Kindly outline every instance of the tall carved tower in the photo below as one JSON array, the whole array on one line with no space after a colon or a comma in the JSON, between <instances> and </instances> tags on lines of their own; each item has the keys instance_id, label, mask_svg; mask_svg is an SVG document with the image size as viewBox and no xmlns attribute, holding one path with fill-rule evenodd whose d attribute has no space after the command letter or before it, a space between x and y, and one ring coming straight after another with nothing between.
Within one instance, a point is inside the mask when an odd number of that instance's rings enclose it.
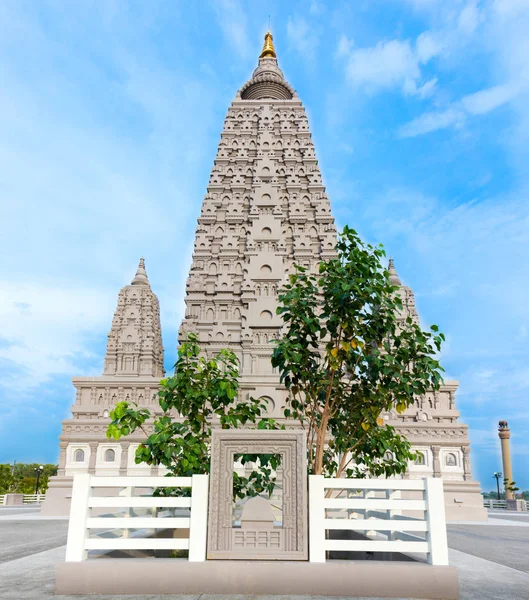
<instances>
[{"instance_id":1,"label":"tall carved tower","mask_svg":"<svg viewBox=\"0 0 529 600\"><path fill-rule=\"evenodd\" d=\"M271 366L272 341L282 324L276 313L278 292L295 262L310 269L335 254L336 232L303 105L279 68L271 34L267 32L258 65L250 80L243 85L229 108L197 227L192 265L187 283L186 314L179 332L181 342L189 332L195 332L205 353L212 354L224 347L232 347L240 361L240 385L242 393L268 399L270 416L281 417L286 394ZM444 481L447 517L480 519L486 516L478 483L472 480L468 427L459 421L455 405L456 381L445 381L440 391L420 398L401 415L393 411L384 417L411 441L414 449L420 452L417 464L410 465L407 477L441 476ZM403 301L402 321L408 316L419 323L413 291L402 284L391 259L389 266L390 276Z\"/></svg>"},{"instance_id":2,"label":"tall carved tower","mask_svg":"<svg viewBox=\"0 0 529 600\"><path fill-rule=\"evenodd\" d=\"M272 35L268 31L258 65L249 81L242 86L229 108L197 227L192 265L187 283L186 314L180 329L180 342L191 332L197 332L202 346L209 355L228 345L236 352L240 362L242 391L268 398L271 413L277 415L286 394L270 364L271 343L282 324L276 313L278 291L295 263L311 268L334 253L336 231L315 153L305 110L295 91L286 81L278 65Z\"/></svg>"}]
</instances>

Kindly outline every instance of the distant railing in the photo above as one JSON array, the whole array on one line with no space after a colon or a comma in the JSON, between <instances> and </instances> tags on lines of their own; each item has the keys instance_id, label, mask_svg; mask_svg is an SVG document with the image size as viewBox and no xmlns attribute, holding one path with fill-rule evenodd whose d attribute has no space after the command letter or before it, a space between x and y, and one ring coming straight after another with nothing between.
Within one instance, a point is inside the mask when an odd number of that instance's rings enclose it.
<instances>
[{"instance_id":1,"label":"distant railing","mask_svg":"<svg viewBox=\"0 0 529 600\"><path fill-rule=\"evenodd\" d=\"M448 552L442 479L427 478L419 480L367 479L329 479L312 475L309 479L309 552L310 562L325 562L327 551L425 553L431 565L448 565ZM334 530L342 530L354 532L367 539L329 539L326 533ZM338 510L338 518L329 518L328 512ZM409 495L420 499L402 499L402 492ZM338 497L340 489L346 492L346 497ZM403 516L403 512L411 512L412 516ZM417 513L425 516L416 518Z\"/></svg>"},{"instance_id":2,"label":"distant railing","mask_svg":"<svg viewBox=\"0 0 529 600\"><path fill-rule=\"evenodd\" d=\"M45 494L25 494L24 497L24 501L23 499L24 504L39 503L43 502L45 499Z\"/></svg>"},{"instance_id":3,"label":"distant railing","mask_svg":"<svg viewBox=\"0 0 529 600\"><path fill-rule=\"evenodd\" d=\"M484 499L484 506L489 509L498 508L506 509L507 508L507 504L506 500L488 499Z\"/></svg>"},{"instance_id":4,"label":"distant railing","mask_svg":"<svg viewBox=\"0 0 529 600\"><path fill-rule=\"evenodd\" d=\"M45 498L45 494L25 494L23 498L23 503L26 504L39 503L43 502ZM6 501L6 494L0 496L0 506L5 505Z\"/></svg>"},{"instance_id":5,"label":"distant railing","mask_svg":"<svg viewBox=\"0 0 529 600\"><path fill-rule=\"evenodd\" d=\"M495 499L484 499L484 507L491 509L507 509L507 501L503 499L499 500ZM522 510L528 510L526 501L522 499Z\"/></svg>"},{"instance_id":6,"label":"distant railing","mask_svg":"<svg viewBox=\"0 0 529 600\"><path fill-rule=\"evenodd\" d=\"M84 561L89 550L188 550L189 561L200 562L205 560L206 546L208 491L208 475L194 475L190 477L99 477L87 474L76 474L74 478L66 554L66 561ZM189 530L189 537L179 538L134 537L129 535L131 529L159 530L176 529ZM135 509L160 509L186 508L190 510L190 517L136 516ZM191 488L191 497L154 497L151 491L155 488ZM96 517L89 516L92 509L119 509L126 514L121 517L112 514ZM114 530L125 530L123 537L98 537L89 533L95 529L107 531ZM94 489L99 488L115 488L116 494L109 496L99 496L94 494ZM132 491L135 487L149 490L147 495L133 496Z\"/></svg>"}]
</instances>

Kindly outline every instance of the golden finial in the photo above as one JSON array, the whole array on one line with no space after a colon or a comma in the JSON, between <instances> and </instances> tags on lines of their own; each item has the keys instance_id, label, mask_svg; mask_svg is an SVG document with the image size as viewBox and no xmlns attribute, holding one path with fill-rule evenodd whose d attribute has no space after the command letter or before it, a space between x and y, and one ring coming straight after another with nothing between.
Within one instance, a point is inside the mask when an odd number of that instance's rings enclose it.
<instances>
[{"instance_id":1,"label":"golden finial","mask_svg":"<svg viewBox=\"0 0 529 600\"><path fill-rule=\"evenodd\" d=\"M264 37L265 42L264 43L262 51L259 58L267 58L265 57L277 58L275 50L273 43L273 36L269 30Z\"/></svg>"}]
</instances>

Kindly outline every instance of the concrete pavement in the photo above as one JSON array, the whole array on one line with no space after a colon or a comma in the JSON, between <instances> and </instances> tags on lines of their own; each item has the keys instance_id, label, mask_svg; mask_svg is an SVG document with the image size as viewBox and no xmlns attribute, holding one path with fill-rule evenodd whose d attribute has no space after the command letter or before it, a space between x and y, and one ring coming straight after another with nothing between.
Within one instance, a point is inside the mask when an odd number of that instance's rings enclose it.
<instances>
[{"instance_id":1,"label":"concrete pavement","mask_svg":"<svg viewBox=\"0 0 529 600\"><path fill-rule=\"evenodd\" d=\"M459 568L460 588L460 600L529 600L529 514L504 513L490 512L490 524L465 522L448 526L449 553L450 563ZM89 600L95 596L54 596L55 565L64 560L67 523L65 519L43 519L37 513L22 509L23 512L7 514L0 510L0 600L44 600L55 598L65 600ZM122 600L137 598L145 600L247 600L247 596L227 596L200 595L184 596L180 595L154 596L97 596L98 600ZM302 600L295 596L253 596L251 600ZM323 598L304 596L303 600L323 600ZM346 600L340 599L327 597L326 600Z\"/></svg>"}]
</instances>

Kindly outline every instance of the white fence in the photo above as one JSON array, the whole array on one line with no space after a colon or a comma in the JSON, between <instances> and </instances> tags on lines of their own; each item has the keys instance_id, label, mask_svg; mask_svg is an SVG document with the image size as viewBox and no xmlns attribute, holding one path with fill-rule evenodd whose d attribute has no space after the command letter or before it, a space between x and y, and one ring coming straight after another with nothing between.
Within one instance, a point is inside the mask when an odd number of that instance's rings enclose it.
<instances>
[{"instance_id":1,"label":"white fence","mask_svg":"<svg viewBox=\"0 0 529 600\"><path fill-rule=\"evenodd\" d=\"M89 550L111 551L116 550L188 550L189 561L201 562L206 559L207 518L208 514L208 475L194 475L188 478L158 477L100 477L87 474L76 474L74 480L66 556L66 561L75 562L86 560ZM423 553L431 565L448 565L448 554L442 479L429 478L419 480L377 479L327 479L322 476L309 476L309 558L311 562L326 562L326 551L418 553ZM152 493L154 488L183 488L192 488L190 497L154 497ZM180 538L138 537L142 530L158 531L175 529L185 530ZM115 489L116 493L110 496L98 495L93 491L97 488ZM333 531L341 531L343 539L330 539ZM175 509L188 509L185 517L173 513ZM170 516L159 516L159 509L172 512ZM145 495L132 495L134 491Z\"/></svg>"},{"instance_id":2,"label":"white fence","mask_svg":"<svg viewBox=\"0 0 529 600\"><path fill-rule=\"evenodd\" d=\"M490 509L498 508L505 509L507 508L507 504L506 500L488 499L484 499L484 506Z\"/></svg>"},{"instance_id":3,"label":"white fence","mask_svg":"<svg viewBox=\"0 0 529 600\"><path fill-rule=\"evenodd\" d=\"M326 562L326 551L425 553L431 565L448 565L448 553L443 488L442 479L429 478L418 480L330 479L312 475L309 479L309 554L311 562ZM368 539L328 539L326 531L341 530L359 533ZM402 511L423 514L423 517L403 516ZM421 499L402 499L402 492L410 496L417 496ZM337 519L328 517L333 512L339 511ZM338 497L341 489L346 492L346 497ZM425 537L419 537L414 533L422 533Z\"/></svg>"},{"instance_id":4,"label":"white fence","mask_svg":"<svg viewBox=\"0 0 529 600\"><path fill-rule=\"evenodd\" d=\"M24 504L39 503L43 502L45 499L45 494L30 494L28 495L24 495Z\"/></svg>"},{"instance_id":5,"label":"white fence","mask_svg":"<svg viewBox=\"0 0 529 600\"><path fill-rule=\"evenodd\" d=\"M484 499L484 507L491 509L507 509L507 500L488 499ZM523 500L522 505L522 509L527 511L527 502Z\"/></svg>"},{"instance_id":6,"label":"white fence","mask_svg":"<svg viewBox=\"0 0 529 600\"><path fill-rule=\"evenodd\" d=\"M43 502L45 498L45 494L25 494L23 499L23 503L26 504L39 503ZM0 495L0 506L5 505L6 499L6 495Z\"/></svg>"},{"instance_id":7,"label":"white fence","mask_svg":"<svg viewBox=\"0 0 529 600\"><path fill-rule=\"evenodd\" d=\"M205 560L206 550L208 491L208 475L194 475L190 477L101 477L85 474L75 474L74 479L66 555L66 561L82 561L86 559L88 550L189 550L189 561L200 562ZM189 538L140 538L127 535L131 529L165 530L170 529L178 529L189 530ZM149 489L158 488L191 488L191 497L154 497L150 491L147 495L133 496L131 491L135 488ZM175 509L190 508L190 517L179 517L135 516L134 509L150 509L154 510L159 508ZM107 531L123 529L125 533L124 537L115 538L90 536L90 531L95 529ZM125 511L125 517L119 517L112 514L96 517L91 516L92 509L98 509L100 513L105 509ZM117 492L125 495L99 496L94 494L94 488L116 488Z\"/></svg>"}]
</instances>

